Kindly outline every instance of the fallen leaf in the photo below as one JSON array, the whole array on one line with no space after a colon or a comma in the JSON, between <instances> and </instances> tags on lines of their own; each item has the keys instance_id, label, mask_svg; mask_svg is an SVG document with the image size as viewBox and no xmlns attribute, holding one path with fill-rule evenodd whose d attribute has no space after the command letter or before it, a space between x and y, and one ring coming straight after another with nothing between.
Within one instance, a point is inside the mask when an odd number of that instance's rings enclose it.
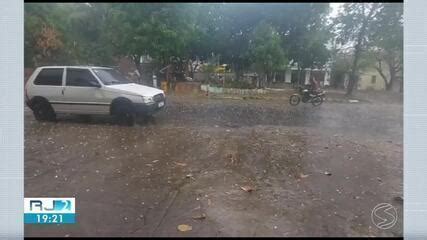
<instances>
[{"instance_id":1,"label":"fallen leaf","mask_svg":"<svg viewBox=\"0 0 427 240\"><path fill-rule=\"evenodd\" d=\"M332 174L332 173L326 171L326 172L323 173L326 175L331 176Z\"/></svg>"},{"instance_id":2,"label":"fallen leaf","mask_svg":"<svg viewBox=\"0 0 427 240\"><path fill-rule=\"evenodd\" d=\"M240 188L245 191L248 192L252 192L254 189L250 186L241 186Z\"/></svg>"},{"instance_id":3,"label":"fallen leaf","mask_svg":"<svg viewBox=\"0 0 427 240\"><path fill-rule=\"evenodd\" d=\"M301 173L300 176L300 178L305 178L309 176L310 175L306 175Z\"/></svg>"},{"instance_id":4,"label":"fallen leaf","mask_svg":"<svg viewBox=\"0 0 427 240\"><path fill-rule=\"evenodd\" d=\"M188 165L186 163L182 163L176 162L174 163L179 166L183 166L183 167Z\"/></svg>"},{"instance_id":5,"label":"fallen leaf","mask_svg":"<svg viewBox=\"0 0 427 240\"><path fill-rule=\"evenodd\" d=\"M196 214L192 216L193 219L198 220L202 220L206 218L206 214L204 213L200 213L202 214Z\"/></svg>"},{"instance_id":6,"label":"fallen leaf","mask_svg":"<svg viewBox=\"0 0 427 240\"><path fill-rule=\"evenodd\" d=\"M192 226L185 224L180 224L182 225L178 225L177 229L182 232L190 231L192 230Z\"/></svg>"}]
</instances>

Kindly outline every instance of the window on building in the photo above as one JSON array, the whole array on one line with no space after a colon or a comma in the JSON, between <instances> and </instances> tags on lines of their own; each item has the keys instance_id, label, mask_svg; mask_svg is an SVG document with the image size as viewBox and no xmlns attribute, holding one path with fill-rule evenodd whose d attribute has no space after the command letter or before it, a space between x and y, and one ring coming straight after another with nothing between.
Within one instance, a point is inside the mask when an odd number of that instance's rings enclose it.
<instances>
[{"instance_id":1,"label":"window on building","mask_svg":"<svg viewBox=\"0 0 427 240\"><path fill-rule=\"evenodd\" d=\"M371 83L374 84L376 83L376 75L372 75L371 79Z\"/></svg>"}]
</instances>

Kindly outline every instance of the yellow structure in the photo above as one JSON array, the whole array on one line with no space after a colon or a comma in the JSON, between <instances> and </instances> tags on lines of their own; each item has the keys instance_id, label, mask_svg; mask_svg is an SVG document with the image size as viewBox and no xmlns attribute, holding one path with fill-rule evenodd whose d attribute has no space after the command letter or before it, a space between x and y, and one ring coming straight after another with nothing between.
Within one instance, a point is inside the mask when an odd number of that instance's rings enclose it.
<instances>
[{"instance_id":1,"label":"yellow structure","mask_svg":"<svg viewBox=\"0 0 427 240\"><path fill-rule=\"evenodd\" d=\"M168 85L167 81L162 81L161 84L161 88L166 94L168 91Z\"/></svg>"},{"instance_id":2,"label":"yellow structure","mask_svg":"<svg viewBox=\"0 0 427 240\"><path fill-rule=\"evenodd\" d=\"M227 64L226 66L226 64L222 64L222 65L218 67L215 69L215 73L225 73L226 71Z\"/></svg>"},{"instance_id":3,"label":"yellow structure","mask_svg":"<svg viewBox=\"0 0 427 240\"><path fill-rule=\"evenodd\" d=\"M384 80L377 70L373 67L370 67L365 69L361 71L359 75L359 79L357 83L357 89L360 90L385 90L386 88ZM388 69L384 66L383 67L383 72L385 76L389 79L389 73ZM347 87L348 85L349 78L349 74L346 74L345 77L344 82L344 86Z\"/></svg>"},{"instance_id":4,"label":"yellow structure","mask_svg":"<svg viewBox=\"0 0 427 240\"><path fill-rule=\"evenodd\" d=\"M377 70L373 68L369 68L364 71L360 74L360 79L359 79L357 88L361 90L385 90L385 84L384 80ZM389 79L388 72L388 71L384 71L384 73Z\"/></svg>"}]
</instances>

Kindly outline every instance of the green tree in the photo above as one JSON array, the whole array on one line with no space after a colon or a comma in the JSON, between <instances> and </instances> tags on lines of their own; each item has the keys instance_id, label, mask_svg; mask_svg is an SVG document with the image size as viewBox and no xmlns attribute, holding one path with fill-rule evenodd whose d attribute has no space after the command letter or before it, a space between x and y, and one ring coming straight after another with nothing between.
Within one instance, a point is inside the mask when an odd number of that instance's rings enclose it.
<instances>
[{"instance_id":1,"label":"green tree","mask_svg":"<svg viewBox=\"0 0 427 240\"><path fill-rule=\"evenodd\" d=\"M250 60L248 57L249 40L254 28L262 19L260 4L239 4L233 3L231 4L221 4L218 8L218 13L213 15L215 24L215 31L213 31L214 37L217 44L216 49L221 61L220 63L230 63L232 68L236 74L236 79L239 80L244 70L250 66Z\"/></svg>"},{"instance_id":2,"label":"green tree","mask_svg":"<svg viewBox=\"0 0 427 240\"><path fill-rule=\"evenodd\" d=\"M205 35L210 42L206 52L210 54L213 53L220 55L220 63L230 63L236 75L236 79L239 79L245 69L251 66L251 59L248 54L251 37L255 27L264 21L274 27L277 31L281 40L281 46L288 54L290 59L302 66L310 67L324 64L327 60L329 55L325 45L329 38L329 29L324 27L327 14L329 9L328 4L308 4L304 3L292 4L273 3L265 4L233 4L226 3L222 4L210 4L201 8L202 12L201 15L205 22Z\"/></svg>"},{"instance_id":3,"label":"green tree","mask_svg":"<svg viewBox=\"0 0 427 240\"><path fill-rule=\"evenodd\" d=\"M351 67L351 57L350 53L345 51L346 50L340 49L335 43L332 47L331 52L331 86L335 88L338 88L339 86L343 86L344 80L346 75L350 71Z\"/></svg>"},{"instance_id":4,"label":"green tree","mask_svg":"<svg viewBox=\"0 0 427 240\"><path fill-rule=\"evenodd\" d=\"M347 88L347 95L351 95L358 78L358 67L360 59L363 53L369 45L369 38L375 19L375 15L379 8L379 3L345 3L342 11L335 20L336 25L336 29L338 32L338 41L344 44L349 43L353 45L354 51L348 87Z\"/></svg>"},{"instance_id":5,"label":"green tree","mask_svg":"<svg viewBox=\"0 0 427 240\"><path fill-rule=\"evenodd\" d=\"M69 4L64 3L52 4L26 4L25 38L25 56L26 64L42 63L63 64L90 64L103 65L112 63L120 57L130 56L141 76L147 69L140 64L141 57L149 55L158 69L169 65L177 72L184 72L192 60L199 58L204 60L217 55L219 64L228 63L236 74L237 80L254 62L250 52L257 48L250 42L254 36L254 28L262 23L274 28L277 36L269 35L257 42L258 46L267 45L277 46L277 42L290 59L302 66L313 67L324 64L329 55L324 45L330 37L323 18L328 11L327 4L252 4L220 3L211 4L191 3L89 3ZM55 39L38 45L39 39ZM269 68L274 68L275 61ZM255 65L260 66L260 61ZM260 42L266 40L265 44Z\"/></svg>"},{"instance_id":6,"label":"green tree","mask_svg":"<svg viewBox=\"0 0 427 240\"><path fill-rule=\"evenodd\" d=\"M24 17L25 15L24 29L25 33L24 38L24 62L26 67L31 67L62 61L66 58L64 48L66 38L64 38L63 31L66 28L64 14L61 10L59 4L48 4L26 3L24 7Z\"/></svg>"},{"instance_id":7,"label":"green tree","mask_svg":"<svg viewBox=\"0 0 427 240\"><path fill-rule=\"evenodd\" d=\"M59 3L25 3L25 43L24 47L25 61L25 66L36 66L44 64L107 64L112 63L112 55L110 49L110 45L107 41L105 28L110 8L109 4L101 3L88 4L80 3L75 4Z\"/></svg>"},{"instance_id":8,"label":"green tree","mask_svg":"<svg viewBox=\"0 0 427 240\"><path fill-rule=\"evenodd\" d=\"M67 30L64 34L67 39L67 49L73 64L79 64L83 65L87 64L100 65L108 65L113 64L114 58L111 45L108 41L107 28L108 20L111 15L111 3L92 3L90 4L63 4L63 8L68 10L69 12L67 19Z\"/></svg>"},{"instance_id":9,"label":"green tree","mask_svg":"<svg viewBox=\"0 0 427 240\"><path fill-rule=\"evenodd\" d=\"M158 66L164 66L171 63L175 64L177 58L179 63L185 58L185 54L188 43L192 36L193 26L191 23L191 14L187 14L189 5L179 5L175 3L153 3L149 4L135 3L128 3L124 4L115 4L114 8L109 26L109 38L116 51L116 55L123 56L131 56L141 76L143 71L140 61L141 57L147 55L153 58Z\"/></svg>"},{"instance_id":10,"label":"green tree","mask_svg":"<svg viewBox=\"0 0 427 240\"><path fill-rule=\"evenodd\" d=\"M289 5L286 9L289 14L289 19L282 20L282 16L278 14L280 22L279 25L284 38L283 46L285 47L293 64L297 66L299 70L298 78L300 83L303 81L302 70L308 68L320 67L324 65L329 58L329 50L325 47L331 36L331 30L326 23L326 18L329 12L329 4L325 3L294 3Z\"/></svg>"},{"instance_id":11,"label":"green tree","mask_svg":"<svg viewBox=\"0 0 427 240\"><path fill-rule=\"evenodd\" d=\"M287 59L284 51L281 45L281 41L279 33L269 24L265 22L260 22L253 31L252 36L249 42L249 56L255 68L259 74L262 78L261 82L260 82L262 86L271 83L273 76L274 72L285 69L287 63Z\"/></svg>"},{"instance_id":12,"label":"green tree","mask_svg":"<svg viewBox=\"0 0 427 240\"><path fill-rule=\"evenodd\" d=\"M403 80L403 34L403 4L399 3L383 3L375 16L375 22L372 27L371 40L372 38L370 50L376 61L375 67L385 82L386 90L391 90L397 79ZM402 92L402 84L400 89Z\"/></svg>"}]
</instances>

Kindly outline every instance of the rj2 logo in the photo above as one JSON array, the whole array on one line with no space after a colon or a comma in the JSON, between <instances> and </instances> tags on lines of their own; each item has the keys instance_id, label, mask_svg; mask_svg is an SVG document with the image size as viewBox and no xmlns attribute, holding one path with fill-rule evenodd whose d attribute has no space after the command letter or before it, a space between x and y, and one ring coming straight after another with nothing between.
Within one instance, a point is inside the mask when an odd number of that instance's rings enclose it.
<instances>
[{"instance_id":1,"label":"rj2 logo","mask_svg":"<svg viewBox=\"0 0 427 240\"><path fill-rule=\"evenodd\" d=\"M64 201L62 200L53 200L52 203L52 207L43 207L43 201L39 200L30 200L30 210L33 211L33 207L34 208L38 207L40 211L56 211L71 210L71 201L69 200Z\"/></svg>"},{"instance_id":2,"label":"rj2 logo","mask_svg":"<svg viewBox=\"0 0 427 240\"><path fill-rule=\"evenodd\" d=\"M24 223L52 223L56 224L67 223L75 223L75 198L24 198Z\"/></svg>"}]
</instances>

